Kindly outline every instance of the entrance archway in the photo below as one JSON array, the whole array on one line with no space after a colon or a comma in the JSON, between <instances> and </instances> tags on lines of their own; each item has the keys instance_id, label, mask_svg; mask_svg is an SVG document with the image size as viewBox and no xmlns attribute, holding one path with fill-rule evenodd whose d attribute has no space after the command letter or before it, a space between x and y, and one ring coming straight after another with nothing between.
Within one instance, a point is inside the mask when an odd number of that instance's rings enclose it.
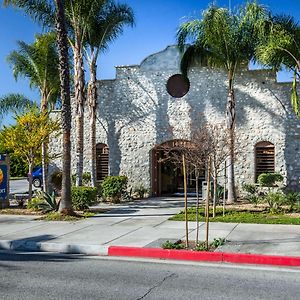
<instances>
[{"instance_id":1,"label":"entrance archway","mask_svg":"<svg viewBox=\"0 0 300 300\"><path fill-rule=\"evenodd\" d=\"M184 185L182 165L174 162L172 159L168 159L168 157L172 151L176 152L181 145L187 145L192 143L187 140L172 140L163 143L159 145L152 149L151 153L152 159L152 196L160 196L164 195L173 196L178 196L184 194ZM195 194L196 190L196 179L195 172L188 172L188 193ZM200 173L199 182L199 187L201 187L202 181L205 180L205 172L203 169Z\"/></svg>"}]
</instances>

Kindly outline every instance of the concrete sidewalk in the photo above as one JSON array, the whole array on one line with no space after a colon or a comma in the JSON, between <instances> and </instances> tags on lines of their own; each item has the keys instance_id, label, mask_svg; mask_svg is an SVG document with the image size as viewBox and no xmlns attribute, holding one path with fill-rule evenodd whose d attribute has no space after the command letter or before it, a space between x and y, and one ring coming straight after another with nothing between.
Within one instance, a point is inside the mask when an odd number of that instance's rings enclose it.
<instances>
[{"instance_id":1,"label":"concrete sidewalk","mask_svg":"<svg viewBox=\"0 0 300 300\"><path fill-rule=\"evenodd\" d=\"M109 246L154 247L159 247L166 240L173 240L184 239L185 233L185 227L184 222L168 221L169 217L182 210L184 201L180 198L154 198L125 204L110 206L111 210L93 217L75 222L59 222L36 220L37 216L0 215L0 248L18 250L37 250L70 253L80 253L94 255L105 254ZM216 223L210 222L210 240L217 238L226 238L228 242L217 250L222 252L245 253L251 253L288 256L300 256L300 226L294 225L271 225L227 223ZM189 222L189 239L195 239L195 222ZM204 240L205 230L205 224L200 223L200 239Z\"/></svg>"}]
</instances>

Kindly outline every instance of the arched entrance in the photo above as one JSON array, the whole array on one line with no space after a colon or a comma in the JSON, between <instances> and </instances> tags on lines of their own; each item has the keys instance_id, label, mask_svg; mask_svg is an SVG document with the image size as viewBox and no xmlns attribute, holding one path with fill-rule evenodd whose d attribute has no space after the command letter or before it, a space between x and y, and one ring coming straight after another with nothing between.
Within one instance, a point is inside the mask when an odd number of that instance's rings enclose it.
<instances>
[{"instance_id":1,"label":"arched entrance","mask_svg":"<svg viewBox=\"0 0 300 300\"><path fill-rule=\"evenodd\" d=\"M97 181L102 181L109 173L109 148L106 144L100 143L99 142L96 146L96 158L97 156L96 163L96 175Z\"/></svg>"},{"instance_id":2,"label":"arched entrance","mask_svg":"<svg viewBox=\"0 0 300 300\"><path fill-rule=\"evenodd\" d=\"M160 196L164 195L173 196L178 196L184 194L184 186L182 165L179 163L175 163L173 159L170 159L170 156L172 156L172 152L176 152L178 148L182 145L187 145L192 143L186 140L172 140L161 144L152 149L151 153L152 159L152 196ZM191 171L188 175L188 193L195 194L196 190L196 179L195 172ZM199 182L199 187L201 187L202 181L205 180L205 172L203 169L200 173Z\"/></svg>"}]
</instances>

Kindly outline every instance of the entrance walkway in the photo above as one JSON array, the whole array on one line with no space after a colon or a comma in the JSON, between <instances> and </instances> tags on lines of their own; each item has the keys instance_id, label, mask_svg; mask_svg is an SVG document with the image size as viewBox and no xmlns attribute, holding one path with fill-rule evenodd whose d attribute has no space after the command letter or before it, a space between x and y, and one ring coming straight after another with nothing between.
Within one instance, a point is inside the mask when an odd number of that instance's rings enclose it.
<instances>
[{"instance_id":1,"label":"entrance walkway","mask_svg":"<svg viewBox=\"0 0 300 300\"><path fill-rule=\"evenodd\" d=\"M50 222L38 220L33 216L14 216L0 215L0 247L5 248L11 247L12 241L17 245L29 244L38 242L51 243L52 251L64 251L75 245L79 250L87 247L116 245L121 246L150 247L159 247L163 241L184 239L185 231L184 222L168 221L169 217L181 211L184 205L182 198L154 198L145 200L111 206L106 204L99 207L109 207L111 210L91 218L75 222ZM225 238L230 241L219 251L299 256L300 252L300 226L294 225L272 225L225 223L210 223L210 240L217 238ZM195 239L195 222L189 222L189 239ZM204 239L205 229L205 224L200 223L200 239ZM195 199L189 201L195 204Z\"/></svg>"}]
</instances>

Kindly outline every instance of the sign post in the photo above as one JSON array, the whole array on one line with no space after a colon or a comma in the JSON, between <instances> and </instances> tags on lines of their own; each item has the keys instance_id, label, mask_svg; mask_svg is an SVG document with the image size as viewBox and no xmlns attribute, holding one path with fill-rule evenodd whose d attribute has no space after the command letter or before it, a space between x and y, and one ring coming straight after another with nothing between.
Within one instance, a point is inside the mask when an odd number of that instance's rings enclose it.
<instances>
[{"instance_id":1,"label":"sign post","mask_svg":"<svg viewBox=\"0 0 300 300\"><path fill-rule=\"evenodd\" d=\"M10 165L9 164L9 158L8 154L0 154L0 209L4 208L9 207L9 173L10 175L9 169Z\"/></svg>"}]
</instances>

